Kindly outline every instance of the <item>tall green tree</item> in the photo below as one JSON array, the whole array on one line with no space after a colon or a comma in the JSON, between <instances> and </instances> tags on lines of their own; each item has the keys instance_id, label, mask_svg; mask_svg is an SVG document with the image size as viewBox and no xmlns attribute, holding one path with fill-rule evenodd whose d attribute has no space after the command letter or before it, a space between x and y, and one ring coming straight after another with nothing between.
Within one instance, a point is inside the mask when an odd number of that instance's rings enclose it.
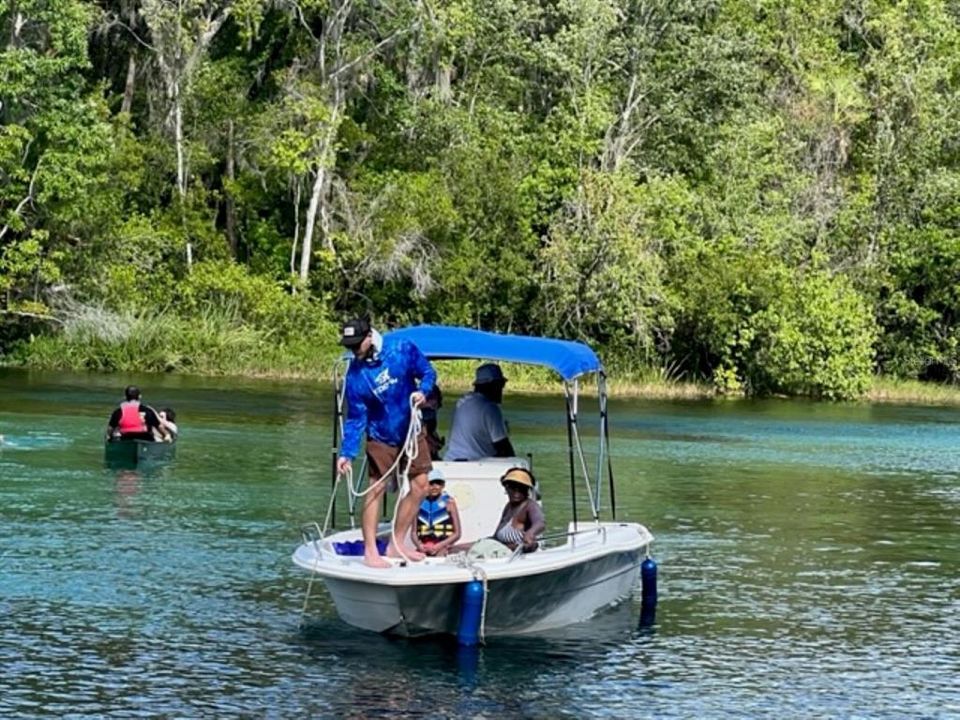
<instances>
[{"instance_id":1,"label":"tall green tree","mask_svg":"<svg viewBox=\"0 0 960 720\"><path fill-rule=\"evenodd\" d=\"M0 274L8 307L22 297L41 302L41 289L60 279L61 267L72 262L96 241L96 234L111 224L123 202L121 160L117 155L117 141L124 131L112 125L105 105L83 76L88 69L87 40L92 20L90 5L74 0L19 0L0 7L0 31L6 43L0 55Z\"/></svg>"}]
</instances>

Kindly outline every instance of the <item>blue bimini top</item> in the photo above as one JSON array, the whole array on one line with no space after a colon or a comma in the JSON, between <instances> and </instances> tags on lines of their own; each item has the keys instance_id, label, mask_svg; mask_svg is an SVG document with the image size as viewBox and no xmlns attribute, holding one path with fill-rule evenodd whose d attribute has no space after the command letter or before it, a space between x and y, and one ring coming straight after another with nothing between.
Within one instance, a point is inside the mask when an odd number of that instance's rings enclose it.
<instances>
[{"instance_id":1,"label":"blue bimini top","mask_svg":"<svg viewBox=\"0 0 960 720\"><path fill-rule=\"evenodd\" d=\"M546 366L557 372L566 382L585 374L603 371L602 363L590 347L580 342L547 338L502 334L452 326L423 325L394 330L384 337L392 339L401 339L413 342L428 359L477 359L513 362Z\"/></svg>"}]
</instances>

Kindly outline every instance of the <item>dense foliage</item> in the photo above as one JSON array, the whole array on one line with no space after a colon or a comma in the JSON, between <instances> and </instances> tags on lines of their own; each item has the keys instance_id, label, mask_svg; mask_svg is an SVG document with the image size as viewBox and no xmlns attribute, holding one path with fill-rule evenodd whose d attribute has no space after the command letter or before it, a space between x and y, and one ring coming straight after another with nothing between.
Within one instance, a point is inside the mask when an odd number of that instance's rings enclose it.
<instances>
[{"instance_id":1,"label":"dense foliage","mask_svg":"<svg viewBox=\"0 0 960 720\"><path fill-rule=\"evenodd\" d=\"M818 0L806 3L730 0L6 0L0 10L0 279L6 351L21 362L124 369L297 367L332 349L334 318L369 311L380 323L441 322L589 340L620 370L658 368L665 377L709 380L720 390L855 398L874 374L954 382L960 375L960 9L946 1Z\"/></svg>"}]
</instances>

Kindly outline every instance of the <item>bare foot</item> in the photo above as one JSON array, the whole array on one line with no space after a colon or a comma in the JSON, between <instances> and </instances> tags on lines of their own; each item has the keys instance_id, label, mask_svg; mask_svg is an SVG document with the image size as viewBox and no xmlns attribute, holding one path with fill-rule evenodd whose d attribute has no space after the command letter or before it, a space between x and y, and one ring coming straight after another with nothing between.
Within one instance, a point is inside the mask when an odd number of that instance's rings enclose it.
<instances>
[{"instance_id":1,"label":"bare foot","mask_svg":"<svg viewBox=\"0 0 960 720\"><path fill-rule=\"evenodd\" d=\"M386 554L388 557L404 559L405 558L410 561L420 561L426 557L423 553L411 548L405 549L402 555L398 550L395 545L391 542L387 549Z\"/></svg>"},{"instance_id":2,"label":"bare foot","mask_svg":"<svg viewBox=\"0 0 960 720\"><path fill-rule=\"evenodd\" d=\"M373 556L364 556L364 564L371 568L384 569L391 567L391 563L384 559L378 555Z\"/></svg>"}]
</instances>

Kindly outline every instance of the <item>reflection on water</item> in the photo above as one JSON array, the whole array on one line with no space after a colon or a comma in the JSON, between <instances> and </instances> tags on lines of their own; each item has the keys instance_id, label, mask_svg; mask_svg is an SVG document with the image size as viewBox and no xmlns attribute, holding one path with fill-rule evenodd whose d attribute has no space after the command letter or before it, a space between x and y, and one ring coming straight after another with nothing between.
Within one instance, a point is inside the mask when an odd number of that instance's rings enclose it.
<instances>
[{"instance_id":1,"label":"reflection on water","mask_svg":"<svg viewBox=\"0 0 960 720\"><path fill-rule=\"evenodd\" d=\"M115 484L116 482L117 511L118 517L132 517L135 513L135 504L136 498L140 491L142 477L136 469L116 470Z\"/></svg>"},{"instance_id":2,"label":"reflection on water","mask_svg":"<svg viewBox=\"0 0 960 720\"><path fill-rule=\"evenodd\" d=\"M631 603L624 603L590 622L568 630L524 638L493 638L483 647L460 648L453 639L390 639L366 633L354 633L335 621L317 621L304 628L299 636L305 652L316 666L325 668L324 682L330 686L328 710L335 715L365 714L372 707L406 716L418 710L429 717L546 717L564 713L558 696L571 698L564 686L592 677L606 678L608 669L618 665L626 643L641 646L644 641L639 631L637 613ZM609 713L612 699L593 709Z\"/></svg>"},{"instance_id":3,"label":"reflection on water","mask_svg":"<svg viewBox=\"0 0 960 720\"><path fill-rule=\"evenodd\" d=\"M330 405L322 387L293 384L0 372L0 717L448 717L485 718L626 717L958 717L960 705L954 677L960 636L960 480L960 413L950 409L872 407L779 402L665 403L619 401L612 406L619 517L647 523L658 538L653 549L659 564L659 603L651 617L637 596L584 624L542 636L491 640L486 647L461 649L448 641L391 639L352 629L338 619L327 593L315 587L302 629L300 612L308 579L289 562L301 522L322 519L329 495L329 424L319 413ZM109 468L103 465L102 427L118 391L131 380L190 416L174 461L157 467ZM516 445L534 453L548 519L555 529L569 512L562 413L556 399L507 397L505 403Z\"/></svg>"}]
</instances>

